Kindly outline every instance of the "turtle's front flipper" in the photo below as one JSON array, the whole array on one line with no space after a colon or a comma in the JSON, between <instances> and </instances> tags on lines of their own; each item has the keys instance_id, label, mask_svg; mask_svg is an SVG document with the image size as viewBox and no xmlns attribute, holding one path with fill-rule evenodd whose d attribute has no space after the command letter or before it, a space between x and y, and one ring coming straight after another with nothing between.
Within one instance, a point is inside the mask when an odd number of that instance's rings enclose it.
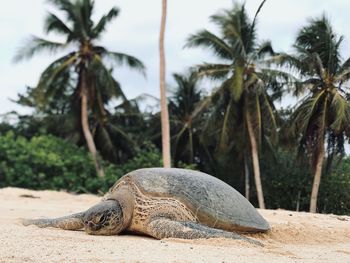
<instances>
[{"instance_id":1,"label":"turtle's front flipper","mask_svg":"<svg viewBox=\"0 0 350 263\"><path fill-rule=\"evenodd\" d=\"M158 218L153 220L152 220L148 226L148 234L158 239L169 238L194 239L198 239L205 238L203 239L212 238L226 238L242 240L246 241L255 245L264 246L261 242L239 235L235 233L213 228L193 222L174 221L166 218Z\"/></svg>"},{"instance_id":2,"label":"turtle's front flipper","mask_svg":"<svg viewBox=\"0 0 350 263\"><path fill-rule=\"evenodd\" d=\"M54 227L63 229L68 230L78 230L83 228L84 227L83 220L83 213L78 213L76 214L75 214L58 218L50 219L22 219L22 224L26 226L31 225L35 225L41 228L50 227Z\"/></svg>"}]
</instances>

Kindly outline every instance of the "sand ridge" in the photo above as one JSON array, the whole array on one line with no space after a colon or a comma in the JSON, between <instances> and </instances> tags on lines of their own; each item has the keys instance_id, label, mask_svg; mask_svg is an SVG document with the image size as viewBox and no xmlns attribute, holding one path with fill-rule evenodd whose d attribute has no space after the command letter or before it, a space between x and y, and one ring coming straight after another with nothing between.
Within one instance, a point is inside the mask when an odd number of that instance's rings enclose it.
<instances>
[{"instance_id":1,"label":"sand ridge","mask_svg":"<svg viewBox=\"0 0 350 263\"><path fill-rule=\"evenodd\" d=\"M258 247L246 242L224 239L192 240L182 240L176 239L156 240L148 237L128 235L114 236L90 236L81 231L65 231L51 228L41 229L34 226L23 227L18 218L56 217L85 210L99 201L100 197L85 194L81 195L75 195L63 192L51 191L34 191L16 188L2 188L0 192L0 262L165 262L299 262L350 262L350 217L333 215L314 214L281 210L258 210L272 225L272 230L265 234L256 234L248 236L264 243L265 247Z\"/></svg>"}]
</instances>

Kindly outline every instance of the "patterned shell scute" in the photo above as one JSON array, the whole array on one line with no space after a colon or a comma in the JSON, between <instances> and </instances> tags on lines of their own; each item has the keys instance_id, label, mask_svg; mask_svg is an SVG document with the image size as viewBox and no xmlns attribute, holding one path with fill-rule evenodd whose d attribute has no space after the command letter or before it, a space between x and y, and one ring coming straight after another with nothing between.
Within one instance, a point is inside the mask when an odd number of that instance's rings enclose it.
<instances>
[{"instance_id":1,"label":"patterned shell scute","mask_svg":"<svg viewBox=\"0 0 350 263\"><path fill-rule=\"evenodd\" d=\"M269 229L269 225L245 197L243 197L240 193L230 186L217 178L201 172L183 169L171 168L146 168L134 171L126 175L145 193L150 196L162 196L176 199L186 204L199 219L199 221L213 227L216 225L225 227L229 229L231 225L249 229L253 229L264 231Z\"/></svg>"}]
</instances>

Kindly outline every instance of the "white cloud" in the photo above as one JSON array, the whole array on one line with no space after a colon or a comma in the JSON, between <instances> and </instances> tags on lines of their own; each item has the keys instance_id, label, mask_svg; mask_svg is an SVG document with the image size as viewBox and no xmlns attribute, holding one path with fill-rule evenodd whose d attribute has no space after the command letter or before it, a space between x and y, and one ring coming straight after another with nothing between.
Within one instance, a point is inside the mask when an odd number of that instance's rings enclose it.
<instances>
[{"instance_id":1,"label":"white cloud","mask_svg":"<svg viewBox=\"0 0 350 263\"><path fill-rule=\"evenodd\" d=\"M119 17L109 25L105 35L100 42L109 49L130 54L140 58L146 65L148 70L146 79L134 72L124 69L116 69L115 76L120 82L127 95L131 98L146 92L158 97L158 41L161 4L160 0L141 1L137 0L96 0L96 19L116 4L121 10ZM12 64L11 59L25 38L32 34L44 36L42 29L44 17L47 10L55 11L43 0L14 0L4 2L0 11L0 33L1 37L0 48L0 76L1 82L0 95L0 114L15 109L20 109L14 104L8 101L8 97L15 98L17 93L24 90L26 85L35 85L41 71L55 58L48 56L41 56L20 64ZM348 25L348 12L350 4L347 0L315 0L303 1L268 0L258 17L258 32L260 40L271 39L276 50L288 51L299 27L306 23L307 17L319 16L324 10L328 13L336 31L350 38L350 29ZM175 72L182 72L189 66L214 59L208 52L200 49L183 49L187 37L201 28L207 28L215 31L215 26L209 23L209 16L224 8L232 7L232 0L203 1L199 0L168 0L168 21L166 35L167 75L168 82L172 83L171 74ZM251 18L253 16L261 1L255 0L246 0L246 7ZM344 56L349 53L348 42L344 42Z\"/></svg>"}]
</instances>

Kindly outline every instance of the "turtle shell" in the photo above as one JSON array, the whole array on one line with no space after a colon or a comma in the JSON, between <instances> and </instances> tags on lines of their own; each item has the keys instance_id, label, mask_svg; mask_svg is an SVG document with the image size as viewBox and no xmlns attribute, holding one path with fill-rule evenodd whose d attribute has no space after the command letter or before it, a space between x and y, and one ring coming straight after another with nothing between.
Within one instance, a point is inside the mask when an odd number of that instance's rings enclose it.
<instances>
[{"instance_id":1,"label":"turtle shell","mask_svg":"<svg viewBox=\"0 0 350 263\"><path fill-rule=\"evenodd\" d=\"M253 232L266 231L270 228L268 222L262 217L248 200L232 187L220 180L214 177L204 173L192 170L172 168L146 168L133 171L124 176L129 178L131 182L135 183L144 194L151 197L166 197L176 199L186 205L193 213L197 217L199 222L208 226L222 229L230 231ZM123 180L123 176L117 183Z\"/></svg>"}]
</instances>

